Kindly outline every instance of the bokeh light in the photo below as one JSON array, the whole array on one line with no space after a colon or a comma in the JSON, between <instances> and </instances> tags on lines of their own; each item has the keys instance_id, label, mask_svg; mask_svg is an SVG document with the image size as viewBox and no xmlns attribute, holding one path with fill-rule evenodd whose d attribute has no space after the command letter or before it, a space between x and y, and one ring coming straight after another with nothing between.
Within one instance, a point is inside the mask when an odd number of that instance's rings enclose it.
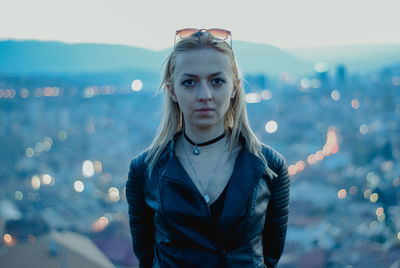
<instances>
[{"instance_id":1,"label":"bokeh light","mask_svg":"<svg viewBox=\"0 0 400 268\"><path fill-rule=\"evenodd\" d=\"M327 139L322 151L324 155L324 156L328 156L332 154L336 154L339 150L339 148L336 131L334 127L330 127L329 129L328 127L327 138Z\"/></svg>"},{"instance_id":2,"label":"bokeh light","mask_svg":"<svg viewBox=\"0 0 400 268\"><path fill-rule=\"evenodd\" d=\"M340 189L338 192L338 198L340 199L344 199L346 197L347 193L345 189Z\"/></svg>"},{"instance_id":3,"label":"bokeh light","mask_svg":"<svg viewBox=\"0 0 400 268\"><path fill-rule=\"evenodd\" d=\"M67 132L63 130L61 130L57 133L59 134L57 135L59 140L61 141L65 141L67 138Z\"/></svg>"},{"instance_id":4,"label":"bokeh light","mask_svg":"<svg viewBox=\"0 0 400 268\"><path fill-rule=\"evenodd\" d=\"M355 195L356 195L358 191L358 187L356 186L351 186L349 190L350 195L354 196Z\"/></svg>"},{"instance_id":5,"label":"bokeh light","mask_svg":"<svg viewBox=\"0 0 400 268\"><path fill-rule=\"evenodd\" d=\"M76 180L74 183L74 189L75 191L81 193L79 192L83 192L84 188L84 183L80 180Z\"/></svg>"},{"instance_id":6,"label":"bokeh light","mask_svg":"<svg viewBox=\"0 0 400 268\"><path fill-rule=\"evenodd\" d=\"M278 125L276 121L272 120L270 121L268 121L265 126L265 131L268 133L273 133L277 131L278 127Z\"/></svg>"},{"instance_id":7,"label":"bokeh light","mask_svg":"<svg viewBox=\"0 0 400 268\"><path fill-rule=\"evenodd\" d=\"M366 178L368 182L368 184L372 189L376 188L379 184L380 179L378 175L372 172L369 172L366 177Z\"/></svg>"},{"instance_id":8,"label":"bokeh light","mask_svg":"<svg viewBox=\"0 0 400 268\"><path fill-rule=\"evenodd\" d=\"M336 101L340 100L340 92L337 90L333 90L331 93L331 98Z\"/></svg>"},{"instance_id":9,"label":"bokeh light","mask_svg":"<svg viewBox=\"0 0 400 268\"><path fill-rule=\"evenodd\" d=\"M46 137L43 142L43 150L47 152L50 151L51 147L53 144L53 139L50 137Z\"/></svg>"},{"instance_id":10,"label":"bokeh light","mask_svg":"<svg viewBox=\"0 0 400 268\"><path fill-rule=\"evenodd\" d=\"M318 161L322 161L324 158L323 152L321 151L317 151L315 155L316 160Z\"/></svg>"},{"instance_id":11,"label":"bokeh light","mask_svg":"<svg viewBox=\"0 0 400 268\"><path fill-rule=\"evenodd\" d=\"M307 78L303 78L303 80L302 78L300 82L301 90L304 91L308 91L308 90L311 86L311 81Z\"/></svg>"},{"instance_id":12,"label":"bokeh light","mask_svg":"<svg viewBox=\"0 0 400 268\"><path fill-rule=\"evenodd\" d=\"M82 173L84 177L88 178L93 176L95 172L94 167L94 166L93 162L89 160L85 160L82 165Z\"/></svg>"},{"instance_id":13,"label":"bokeh light","mask_svg":"<svg viewBox=\"0 0 400 268\"><path fill-rule=\"evenodd\" d=\"M41 88L36 88L34 92L35 97L39 98L40 97L42 96L43 92Z\"/></svg>"},{"instance_id":14,"label":"bokeh light","mask_svg":"<svg viewBox=\"0 0 400 268\"><path fill-rule=\"evenodd\" d=\"M295 175L298 171L298 167L295 165L290 165L288 168L288 172L290 176L291 176Z\"/></svg>"},{"instance_id":15,"label":"bokeh light","mask_svg":"<svg viewBox=\"0 0 400 268\"><path fill-rule=\"evenodd\" d=\"M378 207L380 208L377 208L376 213L377 216L383 215L384 213L384 209L382 207Z\"/></svg>"},{"instance_id":16,"label":"bokeh light","mask_svg":"<svg viewBox=\"0 0 400 268\"><path fill-rule=\"evenodd\" d=\"M94 162L93 160L94 169L96 173L101 173L102 171L102 163L100 161L96 160Z\"/></svg>"},{"instance_id":17,"label":"bokeh light","mask_svg":"<svg viewBox=\"0 0 400 268\"><path fill-rule=\"evenodd\" d=\"M36 190L40 188L41 184L40 178L38 176L34 175L33 177L32 175L31 182L32 188Z\"/></svg>"},{"instance_id":18,"label":"bokeh light","mask_svg":"<svg viewBox=\"0 0 400 268\"><path fill-rule=\"evenodd\" d=\"M372 203L376 203L378 201L378 197L379 198L377 193L372 193L374 194L371 194L369 198Z\"/></svg>"},{"instance_id":19,"label":"bokeh light","mask_svg":"<svg viewBox=\"0 0 400 268\"><path fill-rule=\"evenodd\" d=\"M14 196L14 197L17 201L21 201L22 200L24 196L22 192L20 191L15 191Z\"/></svg>"},{"instance_id":20,"label":"bokeh light","mask_svg":"<svg viewBox=\"0 0 400 268\"><path fill-rule=\"evenodd\" d=\"M368 126L366 124L362 124L360 127L360 133L364 135L368 133Z\"/></svg>"},{"instance_id":21,"label":"bokeh light","mask_svg":"<svg viewBox=\"0 0 400 268\"><path fill-rule=\"evenodd\" d=\"M365 199L370 199L370 198L372 191L370 189L366 189L364 192L364 194L363 194Z\"/></svg>"},{"instance_id":22,"label":"bokeh light","mask_svg":"<svg viewBox=\"0 0 400 268\"><path fill-rule=\"evenodd\" d=\"M26 157L30 158L33 157L34 153L34 150L30 147L28 147L25 151L25 153Z\"/></svg>"},{"instance_id":23,"label":"bokeh light","mask_svg":"<svg viewBox=\"0 0 400 268\"><path fill-rule=\"evenodd\" d=\"M270 100L272 97L272 92L270 90L266 89L262 91L261 94L260 93L262 99L265 100Z\"/></svg>"},{"instance_id":24,"label":"bokeh light","mask_svg":"<svg viewBox=\"0 0 400 268\"><path fill-rule=\"evenodd\" d=\"M137 91L136 92L141 90L143 86L143 84L141 80L139 79L134 80L131 84L131 87L133 91Z\"/></svg>"},{"instance_id":25,"label":"bokeh light","mask_svg":"<svg viewBox=\"0 0 400 268\"><path fill-rule=\"evenodd\" d=\"M260 94L256 93L247 93L245 96L246 102L249 103L258 103L261 101L261 97Z\"/></svg>"},{"instance_id":26,"label":"bokeh light","mask_svg":"<svg viewBox=\"0 0 400 268\"><path fill-rule=\"evenodd\" d=\"M37 142L35 145L35 152L40 154L44 149L43 144L41 142Z\"/></svg>"},{"instance_id":27,"label":"bokeh light","mask_svg":"<svg viewBox=\"0 0 400 268\"><path fill-rule=\"evenodd\" d=\"M93 231L97 232L101 232L102 231L106 228L109 223L108 217L102 216L95 221L92 226Z\"/></svg>"},{"instance_id":28,"label":"bokeh light","mask_svg":"<svg viewBox=\"0 0 400 268\"><path fill-rule=\"evenodd\" d=\"M310 154L307 158L307 160L308 164L313 165L316 163L317 163L317 158L316 160L315 154Z\"/></svg>"},{"instance_id":29,"label":"bokeh light","mask_svg":"<svg viewBox=\"0 0 400 268\"><path fill-rule=\"evenodd\" d=\"M52 180L52 177L48 174L43 174L42 176L42 180L43 184L47 185L51 184Z\"/></svg>"},{"instance_id":30,"label":"bokeh light","mask_svg":"<svg viewBox=\"0 0 400 268\"><path fill-rule=\"evenodd\" d=\"M22 88L20 91L20 94L21 98L27 98L29 96L29 92L26 88Z\"/></svg>"},{"instance_id":31,"label":"bokeh light","mask_svg":"<svg viewBox=\"0 0 400 268\"><path fill-rule=\"evenodd\" d=\"M16 241L10 234L7 233L3 235L3 243L7 246L12 246L14 245Z\"/></svg>"},{"instance_id":32,"label":"bokeh light","mask_svg":"<svg viewBox=\"0 0 400 268\"><path fill-rule=\"evenodd\" d=\"M120 199L119 191L116 187L112 187L108 189L108 196L110 201L113 202L118 202Z\"/></svg>"},{"instance_id":33,"label":"bokeh light","mask_svg":"<svg viewBox=\"0 0 400 268\"><path fill-rule=\"evenodd\" d=\"M299 171L303 171L305 167L305 162L303 161L297 161L296 164L298 172Z\"/></svg>"},{"instance_id":34,"label":"bokeh light","mask_svg":"<svg viewBox=\"0 0 400 268\"><path fill-rule=\"evenodd\" d=\"M314 68L315 72L319 73L323 73L328 71L329 69L329 67L327 63L325 62L317 62L316 64L315 62Z\"/></svg>"},{"instance_id":35,"label":"bokeh light","mask_svg":"<svg viewBox=\"0 0 400 268\"><path fill-rule=\"evenodd\" d=\"M359 109L359 104L360 106L358 99L354 99L351 101L351 105L353 109Z\"/></svg>"}]
</instances>

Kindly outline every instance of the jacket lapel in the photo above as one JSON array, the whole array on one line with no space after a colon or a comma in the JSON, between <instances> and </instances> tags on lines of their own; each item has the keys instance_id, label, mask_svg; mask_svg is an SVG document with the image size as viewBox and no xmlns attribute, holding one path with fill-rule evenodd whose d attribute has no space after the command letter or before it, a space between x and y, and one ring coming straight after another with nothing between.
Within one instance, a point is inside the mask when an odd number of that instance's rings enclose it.
<instances>
[{"instance_id":1,"label":"jacket lapel","mask_svg":"<svg viewBox=\"0 0 400 268\"><path fill-rule=\"evenodd\" d=\"M258 157L246 150L242 150L240 154L237 157L227 191L221 216L219 220L220 231L222 232L223 237L228 238L226 235L233 236L240 230L235 228L239 227L238 224L243 223L247 213L246 208L248 204L250 196L253 192L253 190L264 173L265 167L264 163Z\"/></svg>"},{"instance_id":2,"label":"jacket lapel","mask_svg":"<svg viewBox=\"0 0 400 268\"><path fill-rule=\"evenodd\" d=\"M201 197L201 193L198 190L196 186L191 179L183 166L180 161L176 156L174 152L174 148L176 139L181 135L182 131L181 131L174 135L174 136L167 147L168 148L165 153L168 159L165 165L165 167L161 174L163 178L166 177L174 180L182 185L184 185L200 195Z\"/></svg>"},{"instance_id":3,"label":"jacket lapel","mask_svg":"<svg viewBox=\"0 0 400 268\"><path fill-rule=\"evenodd\" d=\"M175 181L190 188L195 191L198 191L197 188L193 182L190 178L186 171L179 160L175 155L172 155L168 160L165 167L164 171L162 173L162 177L166 177L171 178Z\"/></svg>"}]
</instances>

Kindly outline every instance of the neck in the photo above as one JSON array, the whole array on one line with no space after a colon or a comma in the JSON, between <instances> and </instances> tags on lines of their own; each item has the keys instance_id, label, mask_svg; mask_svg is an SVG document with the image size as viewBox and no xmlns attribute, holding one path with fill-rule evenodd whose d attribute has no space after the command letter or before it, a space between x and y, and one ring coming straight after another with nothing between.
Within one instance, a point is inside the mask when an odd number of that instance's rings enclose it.
<instances>
[{"instance_id":1,"label":"neck","mask_svg":"<svg viewBox=\"0 0 400 268\"><path fill-rule=\"evenodd\" d=\"M225 130L224 130L223 126L218 128L206 129L198 129L194 130L188 126L187 128L185 125L185 132L188 137L194 142L197 143L201 143L206 142L215 138L219 136L224 133Z\"/></svg>"}]
</instances>

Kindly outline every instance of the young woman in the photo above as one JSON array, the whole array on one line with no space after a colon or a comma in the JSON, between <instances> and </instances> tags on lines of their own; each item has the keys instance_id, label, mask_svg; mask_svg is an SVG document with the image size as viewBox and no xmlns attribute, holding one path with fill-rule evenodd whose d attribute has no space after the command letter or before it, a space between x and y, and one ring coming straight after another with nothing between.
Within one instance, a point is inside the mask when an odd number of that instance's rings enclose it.
<instances>
[{"instance_id":1,"label":"young woman","mask_svg":"<svg viewBox=\"0 0 400 268\"><path fill-rule=\"evenodd\" d=\"M126 187L126 195L129 207L129 217L134 251L142 267L276 267L284 247L288 220L289 180L286 162L282 155L269 146L262 144L254 135L248 122L243 88L232 49L229 43L230 32L222 29L185 29L177 31L174 49L168 58L161 86L165 99L163 117L157 134L149 148L132 160Z\"/></svg>"}]
</instances>

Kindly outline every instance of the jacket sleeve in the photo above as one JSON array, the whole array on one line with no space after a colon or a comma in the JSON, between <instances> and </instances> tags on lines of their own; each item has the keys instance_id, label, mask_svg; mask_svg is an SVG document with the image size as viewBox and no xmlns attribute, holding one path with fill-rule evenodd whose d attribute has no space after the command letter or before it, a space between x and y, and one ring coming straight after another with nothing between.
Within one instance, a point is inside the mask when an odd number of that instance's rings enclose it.
<instances>
[{"instance_id":1,"label":"jacket sleeve","mask_svg":"<svg viewBox=\"0 0 400 268\"><path fill-rule=\"evenodd\" d=\"M266 218L263 233L263 249L264 261L268 268L275 268L282 254L284 247L286 237L289 208L289 194L290 180L286 160L279 153L275 152L273 158L272 168L279 175L273 179L270 185L271 189L271 195L267 210Z\"/></svg>"},{"instance_id":2,"label":"jacket sleeve","mask_svg":"<svg viewBox=\"0 0 400 268\"><path fill-rule=\"evenodd\" d=\"M144 188L146 177L146 165L137 156L131 163L126 186L126 195L129 211L129 221L134 253L138 259L140 268L148 268L152 267L154 255L154 224L153 219L154 215L154 211L145 203Z\"/></svg>"}]
</instances>

